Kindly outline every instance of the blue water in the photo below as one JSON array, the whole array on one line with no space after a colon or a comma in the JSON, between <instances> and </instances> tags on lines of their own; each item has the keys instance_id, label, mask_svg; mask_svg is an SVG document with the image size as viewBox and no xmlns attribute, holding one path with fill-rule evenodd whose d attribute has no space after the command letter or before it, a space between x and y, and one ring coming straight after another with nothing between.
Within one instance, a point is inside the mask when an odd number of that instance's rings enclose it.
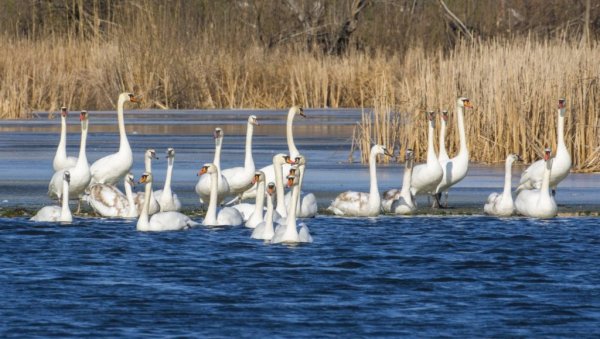
<instances>
[{"instance_id":1,"label":"blue water","mask_svg":"<svg viewBox=\"0 0 600 339\"><path fill-rule=\"evenodd\" d=\"M186 231L152 234L136 232L134 222L117 220L78 219L71 225L35 224L23 219L0 219L0 334L4 337L42 336L155 337L178 336L213 337L278 337L437 336L591 336L598 333L600 318L600 232L597 218L561 218L545 221L519 218L502 219L475 217L430 217L359 219L324 217L308 220L315 243L298 246L268 245L250 238L250 230L241 227L213 230L201 227Z\"/></svg>"}]
</instances>

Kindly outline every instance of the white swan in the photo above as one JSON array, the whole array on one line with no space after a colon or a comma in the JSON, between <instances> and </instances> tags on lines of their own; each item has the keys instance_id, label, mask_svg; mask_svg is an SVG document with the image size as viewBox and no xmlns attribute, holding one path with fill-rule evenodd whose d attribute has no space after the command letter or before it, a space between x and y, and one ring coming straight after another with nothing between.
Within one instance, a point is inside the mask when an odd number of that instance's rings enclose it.
<instances>
[{"instance_id":1,"label":"white swan","mask_svg":"<svg viewBox=\"0 0 600 339\"><path fill-rule=\"evenodd\" d=\"M60 138L55 155L53 162L54 171L59 171L65 169L74 167L76 165L77 159L76 157L67 157L66 149L67 127L66 122L66 118L68 114L67 108L63 106L61 109L61 127Z\"/></svg>"},{"instance_id":2,"label":"white swan","mask_svg":"<svg viewBox=\"0 0 600 339\"><path fill-rule=\"evenodd\" d=\"M46 206L39 210L30 220L40 222L72 222L72 215L68 203L69 198L69 194L70 172L67 170L62 172L63 176L62 187L63 185L62 192L63 191L62 195L63 197L61 206Z\"/></svg>"},{"instance_id":3,"label":"white swan","mask_svg":"<svg viewBox=\"0 0 600 339\"><path fill-rule=\"evenodd\" d=\"M286 136L289 155L291 159L295 159L300 154L295 144L293 136L293 120L296 115L306 118L303 108L300 106L294 106L289 109L287 116L286 127ZM259 169L265 174L265 178L266 182L275 182L275 169L273 165L269 165ZM256 187L252 187L245 191L240 197L241 200L250 198L254 198L256 195ZM290 166L285 164L282 172L282 181L285 179L283 173L288 173Z\"/></svg>"},{"instance_id":4,"label":"white swan","mask_svg":"<svg viewBox=\"0 0 600 339\"><path fill-rule=\"evenodd\" d=\"M434 207L440 207L440 201L441 193L447 191L452 186L461 181L467 175L469 160L469 154L465 132L464 117L464 108L473 108L470 99L463 97L457 99L456 106L458 125L460 146L458 155L442 163L441 165L443 172L442 178L434 192L434 199L435 197Z\"/></svg>"},{"instance_id":5,"label":"white swan","mask_svg":"<svg viewBox=\"0 0 600 339\"><path fill-rule=\"evenodd\" d=\"M446 149L445 140L447 127L448 117L448 110L442 110L440 116L441 116L440 125L439 144L438 161L440 162L440 166L446 161L450 159Z\"/></svg>"},{"instance_id":6,"label":"white swan","mask_svg":"<svg viewBox=\"0 0 600 339\"><path fill-rule=\"evenodd\" d=\"M222 176L225 177L229 186L229 193L232 195L236 195L242 193L252 187L252 181L255 174L255 166L252 155L252 142L254 126L258 125L257 118L254 114L248 117L245 150L245 158L244 167L237 167L225 169L221 171Z\"/></svg>"},{"instance_id":7,"label":"white swan","mask_svg":"<svg viewBox=\"0 0 600 339\"><path fill-rule=\"evenodd\" d=\"M206 226L238 226L243 224L243 219L240 213L236 209L229 207L223 207L217 214L217 205L218 187L217 185L219 172L216 166L212 163L208 163L203 166L199 173L199 175L207 174L211 176L211 192L209 198L209 203L205 217L202 224Z\"/></svg>"},{"instance_id":8,"label":"white swan","mask_svg":"<svg viewBox=\"0 0 600 339\"><path fill-rule=\"evenodd\" d=\"M92 177L92 183L98 183L115 184L130 171L133 163L133 158L131 149L126 134L124 122L123 107L125 102L138 102L133 93L121 93L118 99L117 110L118 124L120 136L120 144L119 151L117 152L99 159L93 163L90 169Z\"/></svg>"},{"instance_id":9,"label":"white swan","mask_svg":"<svg viewBox=\"0 0 600 339\"><path fill-rule=\"evenodd\" d=\"M267 186L266 194L267 202L267 210L265 216L264 221L260 223L254 228L250 238L256 239L270 240L274 237L274 224L273 220L274 212L273 195L275 191L275 184L271 181Z\"/></svg>"},{"instance_id":10,"label":"white swan","mask_svg":"<svg viewBox=\"0 0 600 339\"><path fill-rule=\"evenodd\" d=\"M82 111L80 114L81 130L81 138L79 156L75 167L69 168L70 176L69 192L72 199L78 199L80 194L84 192L90 182L90 169L86 155L86 146L88 131L88 116L86 111ZM48 193L51 198L56 198L60 200L62 196L64 172L66 170L62 170L55 172L49 184Z\"/></svg>"},{"instance_id":11,"label":"white swan","mask_svg":"<svg viewBox=\"0 0 600 339\"><path fill-rule=\"evenodd\" d=\"M175 154L175 150L172 148L168 148L166 154L167 161L168 161L166 177L163 190L158 190L153 192L154 196L158 203L160 207L160 212L171 211L179 211L182 205L178 198L177 194L173 193L171 187L171 182L173 170Z\"/></svg>"},{"instance_id":12,"label":"white swan","mask_svg":"<svg viewBox=\"0 0 600 339\"><path fill-rule=\"evenodd\" d=\"M511 154L506 158L505 165L505 179L503 193L501 194L495 192L490 194L484 207L484 211L486 214L498 216L511 216L514 212L514 204L511 190L512 170L512 166L515 161L521 160L520 156L516 154Z\"/></svg>"},{"instance_id":13,"label":"white swan","mask_svg":"<svg viewBox=\"0 0 600 339\"><path fill-rule=\"evenodd\" d=\"M298 231L296 220L296 208L298 201L301 187L299 183L299 176L291 175L287 177L288 185L293 191L291 203L288 209L286 223L280 225L275 229L273 237L271 241L273 243L310 243L314 241L310 233L308 227L301 222L300 227Z\"/></svg>"},{"instance_id":14,"label":"white swan","mask_svg":"<svg viewBox=\"0 0 600 339\"><path fill-rule=\"evenodd\" d=\"M296 216L299 218L311 218L316 216L318 208L316 198L313 193L306 193L301 191L296 211ZM294 165L290 169L289 174L294 175L296 174L296 168L300 168L299 180L299 184L302 188L306 164L305 156L299 155L294 160ZM289 206L292 194L292 190L285 195L285 202L286 206Z\"/></svg>"},{"instance_id":15,"label":"white swan","mask_svg":"<svg viewBox=\"0 0 600 339\"><path fill-rule=\"evenodd\" d=\"M566 100L562 97L558 102L557 142L557 151L553 161L550 179L550 186L552 189L554 194L558 184L569 174L572 162L571 157L565 144L564 137L564 124L566 105ZM529 166L523 173L521 177L520 184L517 189L517 192L529 189L540 188L545 168L545 162L540 159Z\"/></svg>"},{"instance_id":16,"label":"white swan","mask_svg":"<svg viewBox=\"0 0 600 339\"><path fill-rule=\"evenodd\" d=\"M432 193L435 189L442 178L443 172L437 157L434 146L435 113L431 111L427 112L428 126L428 139L427 160L425 164L416 165L413 169L411 183L410 185L411 189L411 194L414 196L420 194Z\"/></svg>"},{"instance_id":17,"label":"white swan","mask_svg":"<svg viewBox=\"0 0 600 339\"><path fill-rule=\"evenodd\" d=\"M413 149L407 149L405 156L405 167L403 177L402 187L401 190L393 189L383 193L382 208L383 211L401 215L414 213L416 207L410 189L413 166Z\"/></svg>"},{"instance_id":18,"label":"white swan","mask_svg":"<svg viewBox=\"0 0 600 339\"><path fill-rule=\"evenodd\" d=\"M158 158L154 149L147 149L144 155L145 173L152 173L152 160ZM160 211L160 206L155 196L153 190L150 193L150 204L148 210L148 214L152 215ZM134 199L137 209L138 214L140 214L145 204L146 194L141 192L134 195Z\"/></svg>"},{"instance_id":19,"label":"white swan","mask_svg":"<svg viewBox=\"0 0 600 339\"><path fill-rule=\"evenodd\" d=\"M134 186L134 177L132 173L128 173L124 179L125 195L115 186L107 184L93 184L89 186L82 200L86 201L95 212L103 217L134 218L138 218L138 213L132 192L132 186Z\"/></svg>"},{"instance_id":20,"label":"white swan","mask_svg":"<svg viewBox=\"0 0 600 339\"><path fill-rule=\"evenodd\" d=\"M371 148L369 158L370 188L370 192L366 193L350 191L339 194L327 209L337 215L346 216L376 216L380 214L381 206L381 200L378 188L376 170L376 163L377 155L383 154L389 156L393 156L388 151L386 147L382 145L375 145Z\"/></svg>"},{"instance_id":21,"label":"white swan","mask_svg":"<svg viewBox=\"0 0 600 339\"><path fill-rule=\"evenodd\" d=\"M199 223L195 222L185 215L181 213L173 211L163 212L159 212L155 214L149 219L148 208L149 210L150 195L152 191L152 174L146 171L140 178L139 183L145 183L145 195L144 204L136 226L137 231L171 231L187 229L199 225Z\"/></svg>"},{"instance_id":22,"label":"white swan","mask_svg":"<svg viewBox=\"0 0 600 339\"><path fill-rule=\"evenodd\" d=\"M544 155L544 173L540 189L530 190L524 190L519 193L518 194L515 201L515 206L518 213L525 216L539 218L551 218L557 215L557 205L549 189L550 178L554 160L550 158L551 149L547 148Z\"/></svg>"},{"instance_id":23,"label":"white swan","mask_svg":"<svg viewBox=\"0 0 600 339\"><path fill-rule=\"evenodd\" d=\"M264 221L263 214L264 210L265 188L265 177L263 172L257 171L254 176L253 182L257 184L257 194L253 212L245 223L245 227L254 228L259 224Z\"/></svg>"},{"instance_id":24,"label":"white swan","mask_svg":"<svg viewBox=\"0 0 600 339\"><path fill-rule=\"evenodd\" d=\"M229 186L227 180L222 174L220 167L221 148L224 134L221 128L217 127L214 132L215 146L215 151L213 163L217 171L218 190L217 193L217 203L221 203L226 195L229 193ZM200 202L201 204L207 201L211 195L211 184L212 176L200 176L195 188L196 193L200 196Z\"/></svg>"}]
</instances>

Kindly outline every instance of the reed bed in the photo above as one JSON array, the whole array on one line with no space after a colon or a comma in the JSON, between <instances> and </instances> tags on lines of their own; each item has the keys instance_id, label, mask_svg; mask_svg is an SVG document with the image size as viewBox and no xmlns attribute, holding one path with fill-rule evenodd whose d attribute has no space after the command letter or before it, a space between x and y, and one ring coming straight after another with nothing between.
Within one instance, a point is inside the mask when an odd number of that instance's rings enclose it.
<instances>
[{"instance_id":1,"label":"reed bed","mask_svg":"<svg viewBox=\"0 0 600 339\"><path fill-rule=\"evenodd\" d=\"M369 107L357 127L354 145L364 153L374 141L404 151L408 146L414 149L418 159L424 159L426 150L426 121L423 111L447 109L452 113L446 144L452 156L458 149L458 135L453 111L456 98L462 95L470 97L476 107L465 115L468 142L472 161L489 163L502 162L509 152L519 152L527 162L538 159L544 146L556 146L556 104L559 97L567 98L566 141L573 158L574 168L579 171L600 171L599 97L600 49L597 45L583 45L560 39L540 41L525 39L460 44L450 52L426 53L424 48L416 45L400 55L354 52L337 57L290 49L265 49L251 43L242 51L214 47L207 39L189 37L182 45L176 31L156 31L150 26L138 38L120 36L113 39L81 39L50 37L41 40L13 39L0 35L0 44L10 47L0 50L0 118L23 118L36 111L56 111L62 104L74 109L110 109L114 107L117 92L133 89L144 96L141 108L284 108L296 103L308 107Z\"/></svg>"}]
</instances>

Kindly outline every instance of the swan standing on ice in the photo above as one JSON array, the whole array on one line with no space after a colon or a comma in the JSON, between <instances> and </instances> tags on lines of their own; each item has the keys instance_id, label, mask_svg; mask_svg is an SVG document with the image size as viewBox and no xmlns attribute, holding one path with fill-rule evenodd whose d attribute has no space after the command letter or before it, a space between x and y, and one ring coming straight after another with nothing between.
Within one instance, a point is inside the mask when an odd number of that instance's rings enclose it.
<instances>
[{"instance_id":1,"label":"swan standing on ice","mask_svg":"<svg viewBox=\"0 0 600 339\"><path fill-rule=\"evenodd\" d=\"M316 216L318 208L316 198L313 193L306 193L301 191L296 211L296 216L299 218L311 218ZM306 161L304 156L300 155L295 158L294 165L290 169L290 174L295 175L295 168L299 168L299 184L301 188L303 184L303 180L306 166ZM290 190L285 196L285 203L288 207L291 199L292 193Z\"/></svg>"},{"instance_id":2,"label":"swan standing on ice","mask_svg":"<svg viewBox=\"0 0 600 339\"><path fill-rule=\"evenodd\" d=\"M199 223L193 221L188 217L181 213L173 211L165 212L159 212L155 214L149 219L148 211L150 203L150 195L152 191L152 173L145 172L140 178L139 183L145 184L145 201L137 223L136 229L139 231L171 231L187 229L199 225Z\"/></svg>"},{"instance_id":3,"label":"swan standing on ice","mask_svg":"<svg viewBox=\"0 0 600 339\"><path fill-rule=\"evenodd\" d=\"M40 222L72 222L72 215L68 205L69 195L70 172L67 170L62 172L63 177L62 184L62 192L63 199L60 207L58 206L46 206L39 210L30 220Z\"/></svg>"},{"instance_id":4,"label":"swan standing on ice","mask_svg":"<svg viewBox=\"0 0 600 339\"><path fill-rule=\"evenodd\" d=\"M425 164L418 165L413 168L412 177L410 186L412 195L415 196L419 194L429 194L433 192L442 178L443 172L437 157L434 146L435 122L435 113L431 111L426 113L428 121L428 139L427 160Z\"/></svg>"},{"instance_id":5,"label":"swan standing on ice","mask_svg":"<svg viewBox=\"0 0 600 339\"><path fill-rule=\"evenodd\" d=\"M412 149L407 149L405 156L405 167L403 177L402 187L401 190L395 189L390 190L384 193L382 204L382 210L386 212L390 212L401 215L414 213L416 207L410 189L414 158Z\"/></svg>"},{"instance_id":6,"label":"swan standing on ice","mask_svg":"<svg viewBox=\"0 0 600 339\"><path fill-rule=\"evenodd\" d=\"M554 195L557 185L569 174L572 162L571 161L571 157L566 146L564 139L564 125L566 105L566 100L562 97L558 102L557 140L557 150L556 155L552 161L552 169L550 179L550 186ZM542 180L546 165L544 160L538 160L528 167L523 173L517 191L532 189L541 187Z\"/></svg>"},{"instance_id":7,"label":"swan standing on ice","mask_svg":"<svg viewBox=\"0 0 600 339\"><path fill-rule=\"evenodd\" d=\"M147 149L144 155L145 171L147 173L152 173L152 160L158 158L154 149ZM153 190L150 193L150 202L148 212L151 216L152 215L160 211L160 206L155 196ZM145 204L146 194L139 191L134 197L135 205L136 203L138 213L141 214L142 209Z\"/></svg>"},{"instance_id":8,"label":"swan standing on ice","mask_svg":"<svg viewBox=\"0 0 600 339\"><path fill-rule=\"evenodd\" d=\"M60 138L59 142L53 162L53 167L55 172L65 169L74 167L76 165L77 159L76 157L67 157L66 149L67 129L66 119L68 115L67 108L63 106L61 109L61 127Z\"/></svg>"},{"instance_id":9,"label":"swan standing on ice","mask_svg":"<svg viewBox=\"0 0 600 339\"><path fill-rule=\"evenodd\" d=\"M217 176L216 176L218 185L217 198L216 203L221 203L225 197L229 192L229 186L227 181L220 169L220 162L222 143L224 134L221 128L217 127L214 132L215 146L215 151L213 163L217 171ZM201 176L195 187L195 191L200 197L200 203L202 204L210 198L212 183L211 185L212 176Z\"/></svg>"},{"instance_id":10,"label":"swan standing on ice","mask_svg":"<svg viewBox=\"0 0 600 339\"><path fill-rule=\"evenodd\" d=\"M245 150L245 158L244 167L237 167L225 169L221 171L222 176L226 179L229 186L229 194L234 195L240 194L252 187L252 182L255 172L255 166L252 155L252 142L254 126L258 126L257 118L254 114L248 117Z\"/></svg>"},{"instance_id":11,"label":"swan standing on ice","mask_svg":"<svg viewBox=\"0 0 600 339\"><path fill-rule=\"evenodd\" d=\"M292 196L291 203L288 209L287 216L285 224L281 224L276 228L271 243L311 243L313 240L308 228L305 224L301 223L299 231L297 228L296 217L296 210L295 206L297 206L301 188L300 183L299 176L295 175L290 175L287 177L288 185L292 190ZM300 171L298 168L296 172Z\"/></svg>"},{"instance_id":12,"label":"swan standing on ice","mask_svg":"<svg viewBox=\"0 0 600 339\"><path fill-rule=\"evenodd\" d=\"M381 206L381 199L378 188L376 170L376 163L377 155L382 155L393 156L384 145L375 145L370 149L369 163L370 185L370 192L368 193L349 191L339 194L327 209L337 215L344 216L376 216L380 214Z\"/></svg>"},{"instance_id":13,"label":"swan standing on ice","mask_svg":"<svg viewBox=\"0 0 600 339\"><path fill-rule=\"evenodd\" d=\"M103 217L132 218L138 218L138 213L131 188L135 185L134 181L134 177L132 173L128 173L124 179L125 195L115 186L107 184L93 184L89 186L82 200L86 201L95 212Z\"/></svg>"},{"instance_id":14,"label":"swan standing on ice","mask_svg":"<svg viewBox=\"0 0 600 339\"><path fill-rule=\"evenodd\" d=\"M133 161L132 151L127 138L125 129L123 107L125 102L138 102L133 93L120 93L118 100L117 109L118 125L120 136L120 146L118 152L104 157L93 163L90 169L92 178L91 182L96 183L115 184L130 171Z\"/></svg>"},{"instance_id":15,"label":"swan standing on ice","mask_svg":"<svg viewBox=\"0 0 600 339\"><path fill-rule=\"evenodd\" d=\"M265 176L263 172L257 171L254 176L253 182L257 185L257 194L253 212L245 223L245 227L254 228L260 223L264 221L263 214L264 210L265 188Z\"/></svg>"},{"instance_id":16,"label":"swan standing on ice","mask_svg":"<svg viewBox=\"0 0 600 339\"><path fill-rule=\"evenodd\" d=\"M462 97L457 99L456 106L458 125L460 146L458 155L442 163L441 164L443 174L442 178L434 192L434 207L440 207L441 193L446 191L451 187L462 180L466 175L468 170L469 156L465 131L464 118L464 108L472 108L472 104L469 98Z\"/></svg>"},{"instance_id":17,"label":"swan standing on ice","mask_svg":"<svg viewBox=\"0 0 600 339\"><path fill-rule=\"evenodd\" d=\"M553 163L553 159L550 158L551 150L550 148L546 148L543 161L544 161L544 171L540 189L530 190L522 190L517 196L515 202L515 206L518 213L525 216L539 218L551 218L557 215L557 206L553 196L550 194L550 180Z\"/></svg>"},{"instance_id":18,"label":"swan standing on ice","mask_svg":"<svg viewBox=\"0 0 600 339\"><path fill-rule=\"evenodd\" d=\"M166 154L167 161L168 161L166 177L163 190L158 190L153 192L154 196L158 203L160 207L160 212L173 211L179 211L182 205L178 198L177 194L173 193L171 187L171 182L173 170L175 154L175 150L172 148L168 148Z\"/></svg>"},{"instance_id":19,"label":"swan standing on ice","mask_svg":"<svg viewBox=\"0 0 600 339\"><path fill-rule=\"evenodd\" d=\"M251 238L255 239L270 240L274 237L274 225L273 221L274 211L273 197L275 190L275 184L271 181L267 186L266 194L267 204L267 210L265 216L264 221L258 224L254 229L252 233Z\"/></svg>"},{"instance_id":20,"label":"swan standing on ice","mask_svg":"<svg viewBox=\"0 0 600 339\"><path fill-rule=\"evenodd\" d=\"M446 149L445 141L448 119L448 110L442 110L440 115L441 117L439 141L439 147L438 160L441 167L450 159ZM448 191L444 191L445 198L445 202L444 206L447 206L448 202ZM441 192L438 197L441 203Z\"/></svg>"},{"instance_id":21,"label":"swan standing on ice","mask_svg":"<svg viewBox=\"0 0 600 339\"><path fill-rule=\"evenodd\" d=\"M81 139L79 156L75 167L69 168L70 178L69 191L71 198L76 199L84 192L90 182L91 177L90 170L86 155L86 146L88 131L88 116L86 111L82 111L80 114L81 130ZM56 198L61 200L62 196L63 186L64 170L55 172L49 184L48 193L51 198ZM80 212L78 208L76 213Z\"/></svg>"},{"instance_id":22,"label":"swan standing on ice","mask_svg":"<svg viewBox=\"0 0 600 339\"><path fill-rule=\"evenodd\" d=\"M238 226L243 224L243 219L240 213L236 209L229 207L224 207L217 213L218 186L217 185L219 172L217 167L212 163L208 163L203 166L198 175L203 176L201 175L207 174L211 176L211 182L210 180L211 188L209 198L209 203L205 217L202 224L206 226Z\"/></svg>"},{"instance_id":23,"label":"swan standing on ice","mask_svg":"<svg viewBox=\"0 0 600 339\"><path fill-rule=\"evenodd\" d=\"M486 214L498 216L511 216L514 212L514 204L511 190L512 170L512 166L515 161L520 161L521 159L519 155L515 154L511 154L506 158L505 165L505 179L503 193L501 194L495 192L490 194L484 207L484 211Z\"/></svg>"}]
</instances>

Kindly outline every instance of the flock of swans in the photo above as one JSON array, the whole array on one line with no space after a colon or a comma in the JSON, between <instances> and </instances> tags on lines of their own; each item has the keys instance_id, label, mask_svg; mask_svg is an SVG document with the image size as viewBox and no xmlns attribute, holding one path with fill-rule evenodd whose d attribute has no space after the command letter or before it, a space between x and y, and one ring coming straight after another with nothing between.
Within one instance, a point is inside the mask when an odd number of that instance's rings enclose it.
<instances>
[{"instance_id":1,"label":"flock of swans","mask_svg":"<svg viewBox=\"0 0 600 339\"><path fill-rule=\"evenodd\" d=\"M309 218L317 215L317 203L314 194L301 192L307 161L295 146L292 129L295 115L305 116L303 109L296 105L288 111L286 129L288 153L273 155L272 164L257 170L252 155L252 142L254 127L258 125L257 117L252 115L248 117L244 166L221 169L220 158L224 132L220 127L214 130L215 152L213 161L202 166L195 189L201 204L207 204L206 215L200 224L180 212L182 205L171 187L175 150L168 147L166 154L168 161L165 182L162 190L153 191L152 160L157 159L155 150L149 148L144 154L144 171L138 183L145 185L144 192L133 194L134 176L130 171L133 164L133 154L126 135L124 113L124 103L138 101L133 93L122 93L118 98L117 114L120 142L119 150L96 161L90 167L86 155L89 118L87 111L80 112L81 136L79 156L75 158L66 155L66 125L67 109L62 107L60 139L53 163L54 173L48 187L49 196L58 200L61 206L46 206L39 210L31 221L72 222L73 218L69 206L69 199L78 201L77 215L82 201L86 202L98 216L113 218L137 218L137 231L163 231L180 230L201 225L208 226L245 226L253 229L251 237L275 243L313 242L307 224L297 222L297 218ZM378 155L393 156L384 145L373 145L369 158L370 188L368 193L348 191L337 196L327 209L337 215L373 217L382 213L411 214L417 210L415 195L426 195L434 197L434 207L441 207L442 193L446 194L451 187L462 180L467 174L469 157L464 122L464 110L473 107L469 99L461 97L456 103L460 147L457 156L449 158L445 146L448 111L442 111L438 155L434 147L435 127L435 112L425 112L428 123L427 155L425 164L414 165L414 152L408 148L405 153L405 165L401 189L389 190L380 195L377 181L376 164ZM514 201L511 188L511 165L521 157L511 153L506 160L505 186L502 193L491 193L484 207L484 213L499 216L509 216L518 213L525 216L547 218L555 216L557 211L553 190L569 174L571 159L564 142L565 99L560 99L558 105L558 149L555 157L551 158L551 148L545 150L543 159L534 163L523 172ZM115 185L122 180L125 194ZM254 203L241 203L242 199L253 199ZM234 198L225 204L226 197ZM289 189L286 195L284 181Z\"/></svg>"}]
</instances>

